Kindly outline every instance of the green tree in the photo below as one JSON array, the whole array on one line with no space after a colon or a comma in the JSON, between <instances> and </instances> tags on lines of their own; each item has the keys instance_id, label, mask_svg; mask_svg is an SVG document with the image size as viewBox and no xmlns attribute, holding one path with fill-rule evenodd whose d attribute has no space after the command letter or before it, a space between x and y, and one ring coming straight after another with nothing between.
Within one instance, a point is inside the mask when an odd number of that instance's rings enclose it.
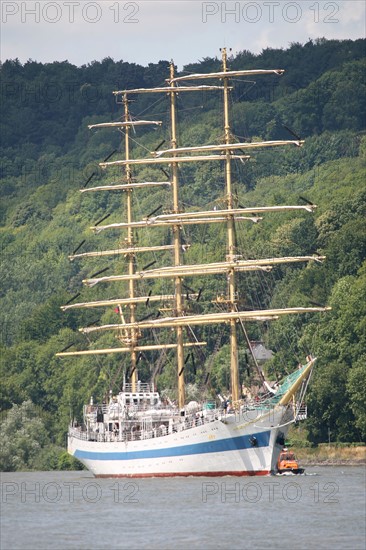
<instances>
[{"instance_id":1,"label":"green tree","mask_svg":"<svg viewBox=\"0 0 366 550\"><path fill-rule=\"evenodd\" d=\"M365 441L366 437L366 394L365 390L366 384L366 356L364 353L360 358L353 366L353 367L349 372L347 383L347 391L350 401L350 406L355 417L355 425L360 431L361 436Z\"/></svg>"},{"instance_id":2,"label":"green tree","mask_svg":"<svg viewBox=\"0 0 366 550\"><path fill-rule=\"evenodd\" d=\"M327 430L331 430L333 440L344 441L358 441L364 433L364 416L360 410L364 401L364 388L362 367L364 368L363 358L366 341L366 264L359 271L358 276L350 276L342 278L334 285L329 303L333 310L318 323L308 323L301 342L319 356L319 361L315 368L314 380L310 387L309 398L310 417L309 422L309 435L311 442L327 441Z\"/></svg>"},{"instance_id":3,"label":"green tree","mask_svg":"<svg viewBox=\"0 0 366 550\"><path fill-rule=\"evenodd\" d=\"M42 451L50 442L47 429L41 415L41 411L35 407L31 401L26 401L19 405L14 405L7 415L5 419L0 425L0 436L1 440L0 453L0 470L5 471L30 470L37 466L39 455Z\"/></svg>"}]
</instances>

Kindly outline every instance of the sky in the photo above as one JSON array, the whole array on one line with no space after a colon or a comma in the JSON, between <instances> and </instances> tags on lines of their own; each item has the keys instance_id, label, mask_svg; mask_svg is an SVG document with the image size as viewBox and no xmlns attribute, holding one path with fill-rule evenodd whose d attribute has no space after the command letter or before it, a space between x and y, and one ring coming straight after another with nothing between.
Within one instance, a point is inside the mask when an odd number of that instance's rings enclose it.
<instances>
[{"instance_id":1,"label":"sky","mask_svg":"<svg viewBox=\"0 0 366 550\"><path fill-rule=\"evenodd\" d=\"M348 0L326 1L304 0L295 1L281 0L234 1L164 0L139 0L135 1L107 0L43 0L37 1L21 0L11 1L3 0L1 4L1 61L17 58L23 63L30 59L40 62L68 61L78 66L107 57L145 65L173 59L180 70L186 64L196 62L206 57L218 57L220 47L232 48L233 55L245 49L257 54L266 48L286 48L293 42L305 43L310 39L324 37L328 39L356 39L365 37L366 0Z\"/></svg>"}]
</instances>

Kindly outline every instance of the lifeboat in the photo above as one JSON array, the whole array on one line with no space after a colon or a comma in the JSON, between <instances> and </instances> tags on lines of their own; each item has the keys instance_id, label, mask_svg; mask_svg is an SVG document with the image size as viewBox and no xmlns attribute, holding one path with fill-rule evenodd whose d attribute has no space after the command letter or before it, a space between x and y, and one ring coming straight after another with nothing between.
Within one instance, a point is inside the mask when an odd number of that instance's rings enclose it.
<instances>
[{"instance_id":1,"label":"lifeboat","mask_svg":"<svg viewBox=\"0 0 366 550\"><path fill-rule=\"evenodd\" d=\"M300 468L294 452L290 451L284 447L279 456L277 464L277 469L279 474L287 473L300 474L304 473L304 468Z\"/></svg>"}]
</instances>

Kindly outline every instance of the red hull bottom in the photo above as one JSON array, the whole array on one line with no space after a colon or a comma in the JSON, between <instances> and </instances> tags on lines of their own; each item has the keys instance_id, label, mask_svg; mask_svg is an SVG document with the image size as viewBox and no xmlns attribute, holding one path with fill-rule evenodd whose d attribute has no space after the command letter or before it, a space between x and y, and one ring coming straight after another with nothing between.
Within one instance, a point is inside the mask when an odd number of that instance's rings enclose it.
<instances>
[{"instance_id":1,"label":"red hull bottom","mask_svg":"<svg viewBox=\"0 0 366 550\"><path fill-rule=\"evenodd\" d=\"M239 472L235 471L223 471L221 472L210 472L168 473L137 474L107 474L95 475L96 478L140 478L175 477L214 477L233 476L237 477L252 476L266 476L270 474L270 471L243 471Z\"/></svg>"}]
</instances>

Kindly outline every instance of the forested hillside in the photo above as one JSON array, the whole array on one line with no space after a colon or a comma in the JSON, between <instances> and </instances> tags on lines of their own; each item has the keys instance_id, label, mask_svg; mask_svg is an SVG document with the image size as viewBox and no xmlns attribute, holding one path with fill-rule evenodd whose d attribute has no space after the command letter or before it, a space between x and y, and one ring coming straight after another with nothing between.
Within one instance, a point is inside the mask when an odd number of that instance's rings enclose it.
<instances>
[{"instance_id":1,"label":"forested hillside","mask_svg":"<svg viewBox=\"0 0 366 550\"><path fill-rule=\"evenodd\" d=\"M54 354L69 345L84 347L87 343L77 329L100 319L104 324L119 320L112 307L109 311L73 310L64 314L59 307L80 291L82 299L95 299L98 290L83 288L81 280L109 266L111 273L122 270L126 259L69 261L68 256L83 241L82 251L112 248L124 237L117 231L95 237L88 228L109 213L111 223L122 220L123 202L121 193L79 193L86 182L115 182L120 175L117 169L104 174L97 164L113 153L113 160L123 156L119 131L88 131L87 124L117 120L124 111L111 94L114 89L162 86L169 73L167 60L145 67L109 58L77 68L66 61L47 64L9 60L1 65L2 118L1 123L1 314L2 318L1 351L2 466L6 469L65 467L65 458L60 452L71 416L80 416L83 405L91 396L100 400L110 389L117 392L123 370L127 368L127 358L115 355L60 359ZM247 163L234 165L235 201L241 206L315 203L315 214L274 214L238 231L238 245L245 258L317 254L328 257L325 262L275 268L267 279L258 275L240 279L240 294L249 310L265 305L269 307L331 305L331 313L287 317L260 328L248 325L250 339L263 341L276 354L264 367L272 380L289 372L309 353L319 357L309 389L307 431L310 443L329 441L356 442L366 438L366 229L365 40L329 41L323 39L292 45L286 50L267 49L257 56L245 50L229 60L230 69L284 68L285 76L239 80L232 93L231 115L234 134L239 141L292 139L292 133L306 140L304 147L257 151ZM219 142L222 134L221 94L205 92L178 97L180 145L194 145ZM187 362L186 377L192 392L203 385L209 371L209 392L228 392L228 334L211 326L200 331L200 338L211 341L204 354ZM181 173L183 208L224 207L223 180L219 165L207 162L198 168L190 164ZM164 140L169 144L168 98L140 95L129 106L134 117L164 121L157 130L139 129L133 137L133 156L146 156ZM185 255L186 264L221 258L218 239L224 232L215 225L187 228L185 241L196 244ZM189 304L193 311L210 311L212 295L226 294L225 277L186 279L187 286L202 290L201 301ZM141 192L135 205L136 218L145 216L159 205L169 211L170 199L165 191ZM174 387L175 373L172 356L168 356L157 383L159 388ZM221 68L219 59L209 58L183 68L188 72L206 72ZM140 379L150 380L158 354L140 358ZM143 181L163 180L167 177L157 168L146 167L134 173ZM240 357L241 378L250 383L250 364L244 342ZM92 338L91 347L114 346L115 338L109 333ZM138 270L155 260L171 261L168 251L157 258L152 254L137 258ZM158 281L143 292L171 293L171 283ZM111 299L124 292L124 285L104 289ZM151 304L138 311L139 318L158 313ZM141 230L138 243L154 242ZM159 230L154 235L168 239L169 235Z\"/></svg>"}]
</instances>

